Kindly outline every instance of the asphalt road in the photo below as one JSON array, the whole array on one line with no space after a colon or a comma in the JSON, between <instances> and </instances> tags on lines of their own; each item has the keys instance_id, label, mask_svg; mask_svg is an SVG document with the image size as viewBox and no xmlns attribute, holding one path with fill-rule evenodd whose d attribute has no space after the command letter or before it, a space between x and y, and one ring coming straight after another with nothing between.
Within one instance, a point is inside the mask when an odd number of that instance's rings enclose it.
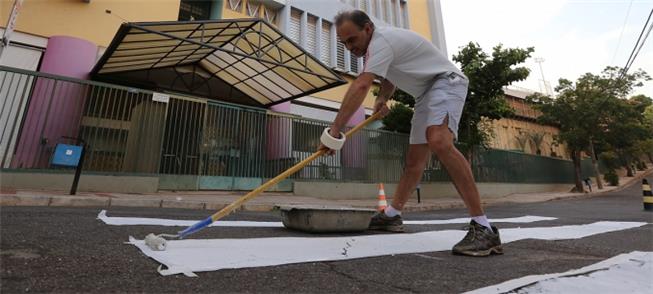
<instances>
[{"instance_id":1,"label":"asphalt road","mask_svg":"<svg viewBox=\"0 0 653 294\"><path fill-rule=\"evenodd\" d=\"M500 228L521 227L544 227L574 224L585 224L601 220L649 222L647 226L571 240L549 241L528 239L505 244L505 255L480 258L453 256L449 251L388 256L333 262L317 262L267 267L200 272L198 278L191 278L180 275L164 277L156 273L157 262L144 256L136 247L122 244L129 235L142 237L151 232L174 232L179 228L144 226L109 226L96 219L100 208L8 207L0 207L0 293L30 292L101 292L254 293L340 293L355 292L398 293L407 292L430 293L457 293L475 289L528 275L561 272L585 266L620 254L636 250L653 252L653 212L642 211L641 185L638 183L626 189L594 198L555 201L535 204L514 204L489 207L486 212L490 218L536 215L557 217L557 220L522 224L501 224ZM238 238L296 236L314 236L278 228L236 228L212 227L196 234L193 238ZM132 216L198 220L207 216L207 211L137 208L110 208L108 216ZM464 217L466 211L459 209L406 214L405 219L442 219ZM229 216L233 220L280 221L279 215L273 213L242 212ZM462 225L406 226L410 232L458 228Z\"/></svg>"}]
</instances>

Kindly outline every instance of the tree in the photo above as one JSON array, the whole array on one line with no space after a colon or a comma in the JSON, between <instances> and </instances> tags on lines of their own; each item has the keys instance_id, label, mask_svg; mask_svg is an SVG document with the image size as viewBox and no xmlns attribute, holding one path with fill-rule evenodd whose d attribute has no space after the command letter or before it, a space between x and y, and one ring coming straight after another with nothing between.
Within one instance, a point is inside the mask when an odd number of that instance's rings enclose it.
<instances>
[{"instance_id":1,"label":"tree","mask_svg":"<svg viewBox=\"0 0 653 294\"><path fill-rule=\"evenodd\" d=\"M390 112L383 118L384 130L394 131L402 133L410 133L411 121L413 113L413 108L415 104L415 99L409 94L400 89L397 88L390 99L396 101L390 108ZM372 95L378 96L379 90L374 90Z\"/></svg>"},{"instance_id":2,"label":"tree","mask_svg":"<svg viewBox=\"0 0 653 294\"><path fill-rule=\"evenodd\" d=\"M491 130L481 127L482 120L497 120L513 114L513 110L505 100L504 87L518 81L526 79L530 71L525 67L515 67L528 59L534 50L532 47L524 49L516 48L504 48L501 44L494 47L491 55L484 52L477 43L470 42L453 56L453 60L459 63L463 72L469 79L469 87L464 109L459 126L459 143L467 157L471 159L473 150L478 146L487 148L492 135Z\"/></svg>"},{"instance_id":3,"label":"tree","mask_svg":"<svg viewBox=\"0 0 653 294\"><path fill-rule=\"evenodd\" d=\"M400 102L398 102L391 106L390 111L382 120L384 125L383 129L403 133L409 133L411 128L411 119L413 114L413 110L407 106Z\"/></svg>"},{"instance_id":4,"label":"tree","mask_svg":"<svg viewBox=\"0 0 653 294\"><path fill-rule=\"evenodd\" d=\"M647 106L651 103L650 98L648 101L639 99L640 97L636 96L630 99L620 99L616 101L615 105L609 108L613 111L605 131L605 139L608 144L617 154L623 167L627 169L627 176L633 176L635 172L632 167L633 163L638 160L642 153L639 147L638 143L651 138L651 134L650 129L646 126L651 124L644 121L644 112Z\"/></svg>"},{"instance_id":5,"label":"tree","mask_svg":"<svg viewBox=\"0 0 653 294\"><path fill-rule=\"evenodd\" d=\"M502 45L495 46L491 55L484 53L478 44L471 42L457 54L453 56L454 61L460 63L462 71L469 79L469 87L462 117L459 123L459 149L471 160L473 148L480 146L487 148L492 136L492 129L488 127L489 121L499 119L513 114L512 108L507 103L504 96L503 87L524 79L528 76L529 70L525 67L514 67L525 61L533 51L533 48L522 49L516 48L503 49ZM410 120L415 102L415 98L397 88L392 99L398 102L394 104L389 115L384 118L384 129L409 132L410 128ZM378 95L378 91L373 94Z\"/></svg>"},{"instance_id":6,"label":"tree","mask_svg":"<svg viewBox=\"0 0 653 294\"><path fill-rule=\"evenodd\" d=\"M540 122L554 124L559 127L560 132L556 139L566 143L574 163L576 189L579 193L583 191L580 176L580 163L582 151L588 152L592 158L594 168L597 175L597 184L601 184L596 160L598 156L595 145L599 145L613 149L619 154L625 155L624 150L640 134L639 129L632 121L633 113L623 98L636 87L642 85L642 80L650 79L643 70L638 71L632 74L622 74L622 70L616 67L608 67L599 75L588 73L582 76L574 83L566 79L560 79L556 90L559 94L556 99L539 94L532 95L528 98L542 114L538 119Z\"/></svg>"},{"instance_id":7,"label":"tree","mask_svg":"<svg viewBox=\"0 0 653 294\"><path fill-rule=\"evenodd\" d=\"M544 138L545 134L541 133L530 133L529 136L534 146L534 151L535 149L537 155L541 155L541 148Z\"/></svg>"}]
</instances>

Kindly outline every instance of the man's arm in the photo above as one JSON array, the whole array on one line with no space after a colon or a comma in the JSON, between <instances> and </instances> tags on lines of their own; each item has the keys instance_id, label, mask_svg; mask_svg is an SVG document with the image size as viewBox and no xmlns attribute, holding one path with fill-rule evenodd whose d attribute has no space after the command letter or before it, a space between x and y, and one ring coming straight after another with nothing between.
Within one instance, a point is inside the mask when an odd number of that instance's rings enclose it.
<instances>
[{"instance_id":1,"label":"man's arm","mask_svg":"<svg viewBox=\"0 0 653 294\"><path fill-rule=\"evenodd\" d=\"M381 87L379 91L378 95L376 99L379 100L386 102L391 98L395 91L395 87L391 82L386 79L383 79L381 83Z\"/></svg>"},{"instance_id":2,"label":"man's arm","mask_svg":"<svg viewBox=\"0 0 653 294\"><path fill-rule=\"evenodd\" d=\"M352 83L347 91L342 104L330 131L330 135L336 138L340 138L340 132L345 126L351 117L361 105L370 89L375 78L374 74L365 72L367 73L361 73L356 80Z\"/></svg>"}]
</instances>

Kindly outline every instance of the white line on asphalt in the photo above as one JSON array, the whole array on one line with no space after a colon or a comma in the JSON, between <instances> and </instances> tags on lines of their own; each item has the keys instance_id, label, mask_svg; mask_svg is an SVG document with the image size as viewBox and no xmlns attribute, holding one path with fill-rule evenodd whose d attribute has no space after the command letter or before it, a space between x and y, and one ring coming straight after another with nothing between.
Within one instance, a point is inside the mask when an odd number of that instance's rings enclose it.
<instances>
[{"instance_id":1,"label":"white line on asphalt","mask_svg":"<svg viewBox=\"0 0 653 294\"><path fill-rule=\"evenodd\" d=\"M146 225L169 226L190 226L198 222L193 220L180 220L152 218L126 217L110 217L106 215L106 210L101 210L97 218L109 225ZM220 227L284 227L281 222L242 221L224 221L220 220L211 224L211 226ZM489 219L493 223L528 223L542 221L555 220L555 217L531 216L521 216L521 217ZM470 218L454 218L456 219L404 221L404 224L413 225L427 225L450 224L464 224L469 223Z\"/></svg>"},{"instance_id":2,"label":"white line on asphalt","mask_svg":"<svg viewBox=\"0 0 653 294\"><path fill-rule=\"evenodd\" d=\"M239 268L257 267L309 262L343 260L397 254L419 253L450 250L453 245L465 235L465 230L443 230L406 234L391 234L345 237L287 237L232 239L204 239L170 240L165 251L153 251L141 240L137 240L130 236L129 244L135 245L146 255L163 264L167 269L158 271L163 275L183 274L194 277L194 272ZM581 225L572 225L549 227L503 229L501 232L504 243L525 239L558 240L582 238L593 235L639 227L647 224L642 222L614 222L607 221Z\"/></svg>"},{"instance_id":3,"label":"white line on asphalt","mask_svg":"<svg viewBox=\"0 0 653 294\"><path fill-rule=\"evenodd\" d=\"M653 275L653 252L643 252L635 251L630 253L618 255L609 259L582 268L561 273L528 276L508 281L468 292L465 294L523 293L649 293L653 293L653 283L650 279Z\"/></svg>"}]
</instances>

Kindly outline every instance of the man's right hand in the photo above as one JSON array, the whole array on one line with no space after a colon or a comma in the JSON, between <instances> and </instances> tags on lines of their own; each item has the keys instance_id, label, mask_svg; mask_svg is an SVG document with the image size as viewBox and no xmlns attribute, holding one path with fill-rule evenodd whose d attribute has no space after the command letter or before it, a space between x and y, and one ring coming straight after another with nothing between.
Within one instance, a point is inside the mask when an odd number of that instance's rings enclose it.
<instances>
[{"instance_id":1,"label":"man's right hand","mask_svg":"<svg viewBox=\"0 0 653 294\"><path fill-rule=\"evenodd\" d=\"M387 101L384 99L378 98L375 100L374 107L374 113L380 112L381 116L380 118L382 118L386 116L389 112L389 108L387 106Z\"/></svg>"}]
</instances>

